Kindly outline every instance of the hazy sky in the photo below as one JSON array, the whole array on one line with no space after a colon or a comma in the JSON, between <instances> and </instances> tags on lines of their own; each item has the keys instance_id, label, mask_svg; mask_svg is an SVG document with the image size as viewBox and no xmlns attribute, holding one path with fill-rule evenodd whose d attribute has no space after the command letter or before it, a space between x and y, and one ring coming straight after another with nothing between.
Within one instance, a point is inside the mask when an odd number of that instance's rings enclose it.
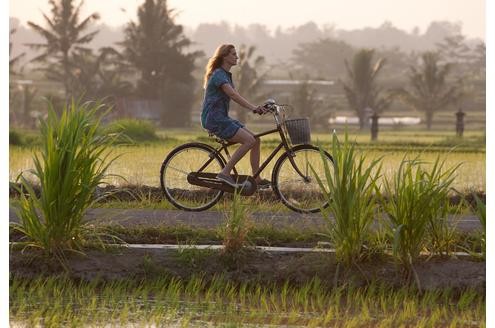
<instances>
[{"instance_id":1,"label":"hazy sky","mask_svg":"<svg viewBox=\"0 0 495 328\"><path fill-rule=\"evenodd\" d=\"M454 22L461 22L463 27L462 31L469 37L479 37L484 39L485 33L485 0L306 0L302 1L288 0L168 0L168 6L178 11L177 23L194 27L201 23L226 21L233 24L246 25L252 23L261 23L272 29L278 26L287 27L299 25L312 20L319 25L332 24L341 29L352 29L361 28L366 26L377 27L387 20L400 29L411 31L416 25L423 34L429 23L436 20L446 20ZM145 0L85 0L84 13L98 11L101 15L101 21L112 26L120 25L136 17L136 9ZM23 23L28 20L41 21L41 11L49 13L48 0L9 0L10 16L19 17Z\"/></svg>"}]
</instances>

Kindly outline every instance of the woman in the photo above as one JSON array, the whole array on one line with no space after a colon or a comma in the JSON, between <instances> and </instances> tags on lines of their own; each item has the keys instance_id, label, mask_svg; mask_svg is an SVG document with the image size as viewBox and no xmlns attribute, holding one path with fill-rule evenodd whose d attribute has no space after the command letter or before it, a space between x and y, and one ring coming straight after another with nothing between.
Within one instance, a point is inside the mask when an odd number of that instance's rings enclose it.
<instances>
[{"instance_id":1,"label":"woman","mask_svg":"<svg viewBox=\"0 0 495 328\"><path fill-rule=\"evenodd\" d=\"M236 163L250 150L250 161L253 174L259 169L260 155L260 140L241 123L233 119L228 116L230 99L232 99L241 106L256 113L261 114L265 112L263 106L256 106L250 103L235 90L230 69L237 64L238 57L234 46L229 44L225 44L218 47L207 65L204 80L205 93L201 116L201 123L203 127L218 137L240 145L221 172L218 173L217 178L233 187L242 187L231 177L230 173ZM260 186L265 186L271 183L267 180L257 177L256 183Z\"/></svg>"}]
</instances>

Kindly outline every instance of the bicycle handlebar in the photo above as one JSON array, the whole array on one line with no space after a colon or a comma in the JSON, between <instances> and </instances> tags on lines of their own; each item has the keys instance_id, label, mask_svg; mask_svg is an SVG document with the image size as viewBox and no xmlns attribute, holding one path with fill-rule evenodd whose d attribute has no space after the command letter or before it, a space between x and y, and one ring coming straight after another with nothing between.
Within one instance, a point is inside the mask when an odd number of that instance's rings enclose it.
<instances>
[{"instance_id":1,"label":"bicycle handlebar","mask_svg":"<svg viewBox=\"0 0 495 328\"><path fill-rule=\"evenodd\" d=\"M273 114L277 117L281 114L281 110L285 107L291 107L288 105L280 104L276 103L276 101L272 99L268 99L261 107L265 110L263 112L259 112L253 109L253 113L258 113L256 114L263 115L269 113Z\"/></svg>"}]
</instances>

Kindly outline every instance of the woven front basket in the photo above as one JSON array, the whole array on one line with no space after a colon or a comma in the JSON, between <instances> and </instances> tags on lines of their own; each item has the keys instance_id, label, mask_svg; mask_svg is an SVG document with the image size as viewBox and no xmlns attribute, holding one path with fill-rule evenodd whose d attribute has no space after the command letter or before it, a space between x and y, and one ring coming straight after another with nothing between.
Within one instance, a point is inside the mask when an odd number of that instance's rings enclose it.
<instances>
[{"instance_id":1,"label":"woven front basket","mask_svg":"<svg viewBox=\"0 0 495 328\"><path fill-rule=\"evenodd\" d=\"M310 127L308 118L299 118L295 119L287 119L285 122L286 127L292 144L296 145L299 144L308 144L311 142L311 138Z\"/></svg>"}]
</instances>

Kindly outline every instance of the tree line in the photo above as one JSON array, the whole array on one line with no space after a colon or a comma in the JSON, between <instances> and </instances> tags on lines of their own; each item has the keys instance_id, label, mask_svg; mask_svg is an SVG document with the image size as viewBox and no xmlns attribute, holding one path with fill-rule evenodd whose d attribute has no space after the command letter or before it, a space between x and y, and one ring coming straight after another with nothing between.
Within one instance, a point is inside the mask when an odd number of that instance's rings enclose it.
<instances>
[{"instance_id":1,"label":"tree line","mask_svg":"<svg viewBox=\"0 0 495 328\"><path fill-rule=\"evenodd\" d=\"M44 38L43 42L27 44L30 48L38 50L39 54L31 61L38 64L37 70L42 72L47 80L59 82L63 85L64 102L74 98L84 100L106 98L111 105L116 98L131 95L138 97L159 100L162 105L161 123L165 125L178 126L188 122L191 103L190 90L192 90L194 81L192 74L195 59L199 56L199 52L186 53L185 49L190 45L191 41L184 36L182 26L175 24L165 0L146 0L138 9L137 22L130 21L125 27L124 40L114 45L103 47L95 51L88 46L98 32L92 28L99 17L98 12L81 18L81 11L84 1L64 0L50 0L51 14L43 14L44 25L29 21L27 25Z\"/></svg>"},{"instance_id":2,"label":"tree line","mask_svg":"<svg viewBox=\"0 0 495 328\"><path fill-rule=\"evenodd\" d=\"M358 48L333 36L346 34L330 26L321 30L312 22L291 31L278 30L271 36L263 26L255 24L249 27L249 38L243 28L201 24L192 35L193 39L187 37L183 27L175 23L173 11L167 7L167 0L145 0L138 8L137 21L125 25L123 41L94 50L89 45L98 32L94 25L99 19L98 12L81 18L82 0L77 3L73 0L50 0L51 14L43 13L44 23L27 22L29 26L43 38L43 42L28 44L39 53L33 61L46 79L62 83L66 100L72 97L86 99L107 98L109 103L120 97L134 97L159 100L162 105L161 122L164 126L186 126L190 123L191 109L202 93L198 79L206 60L204 52L200 51L196 43L206 37L217 37L216 44L225 43L231 39L255 40L264 54L278 48L274 40L282 41L291 34L301 41L291 53L291 57L282 67L290 66L291 76L318 79L338 79L350 107L355 110L362 124L365 119L363 110L368 107L379 113L388 107L393 99L400 99L417 109L425 111L427 126L431 128L432 113L460 99L484 83L485 51L484 42L468 43L456 24L440 23L431 24L424 35L446 35L442 42L437 42L435 52L419 53L414 52L406 53L398 48ZM275 65L267 65L266 56L256 55L257 48L252 44L239 47L240 60L236 78L238 90L251 99L259 101L263 98L262 82L268 76L277 75ZM316 106L315 92L305 83L296 93L294 100L308 113L313 113L312 107ZM384 88L379 86L378 75L388 80L401 79L407 74L410 84L408 88ZM26 86L22 88L22 95L11 86L11 101L22 96L24 105L36 94L36 88ZM20 76L23 72L18 67L23 54L13 57L9 62L11 78ZM387 23L379 28L381 33L400 34L399 30ZM304 42L311 35L321 35L316 41ZM223 28L223 33L213 33L212 28ZM371 62L374 55L379 57L375 64ZM433 82L438 85L429 90ZM374 30L364 29L363 34ZM213 49L205 49L209 54Z\"/></svg>"}]
</instances>

